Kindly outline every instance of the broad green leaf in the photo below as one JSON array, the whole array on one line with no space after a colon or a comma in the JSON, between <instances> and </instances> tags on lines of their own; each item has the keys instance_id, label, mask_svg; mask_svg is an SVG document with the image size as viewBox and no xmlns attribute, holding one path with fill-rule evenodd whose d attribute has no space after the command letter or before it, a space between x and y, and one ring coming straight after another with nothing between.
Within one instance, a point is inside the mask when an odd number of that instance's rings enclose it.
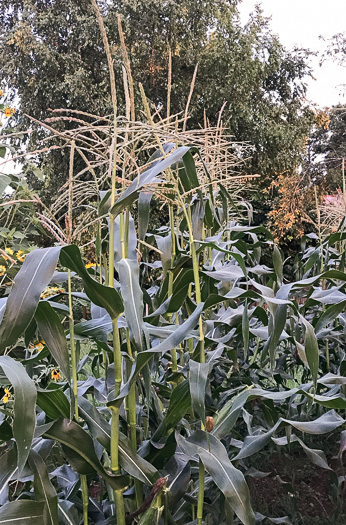
<instances>
[{"instance_id":1,"label":"broad green leaf","mask_svg":"<svg viewBox=\"0 0 346 525\"><path fill-rule=\"evenodd\" d=\"M146 185L155 182L155 178L166 169L178 162L189 149L188 147L183 146L177 148L174 152L164 159L158 162L153 166L135 178L128 188L124 191L114 205L110 210L110 214L115 217L124 209L136 200L141 189Z\"/></svg>"},{"instance_id":2,"label":"broad green leaf","mask_svg":"<svg viewBox=\"0 0 346 525\"><path fill-rule=\"evenodd\" d=\"M80 525L80 517L76 508L75 504L67 500L59 500L58 504L58 508L60 523L62 525Z\"/></svg>"},{"instance_id":3,"label":"broad green leaf","mask_svg":"<svg viewBox=\"0 0 346 525\"><path fill-rule=\"evenodd\" d=\"M70 405L68 400L66 396L63 391L59 388L52 390L48 390L38 389L37 396L37 403L40 408L44 411L49 418L53 420L63 417L68 418L70 415Z\"/></svg>"},{"instance_id":4,"label":"broad green leaf","mask_svg":"<svg viewBox=\"0 0 346 525\"><path fill-rule=\"evenodd\" d=\"M204 271L201 272L216 280L223 281L223 282L234 281L239 279L244 278L244 273L240 266L235 265L231 264L223 266L219 269L212 271Z\"/></svg>"},{"instance_id":5,"label":"broad green leaf","mask_svg":"<svg viewBox=\"0 0 346 525\"><path fill-rule=\"evenodd\" d=\"M273 255L273 264L277 279L280 285L283 281L283 261L279 248L275 245L274 244Z\"/></svg>"},{"instance_id":6,"label":"broad green leaf","mask_svg":"<svg viewBox=\"0 0 346 525\"><path fill-rule=\"evenodd\" d=\"M170 232L168 235L163 236L159 235L155 235L155 239L158 247L161 253L161 258L163 273L163 278L166 278L167 273L171 266L172 250L172 237Z\"/></svg>"},{"instance_id":7,"label":"broad green leaf","mask_svg":"<svg viewBox=\"0 0 346 525\"><path fill-rule=\"evenodd\" d=\"M289 443L286 436L279 438L272 438L272 440L277 446L282 446L290 444L294 442L298 442L301 446L309 459L314 464L321 468L328 470L333 470L329 466L325 454L322 450L312 449L308 447L303 441L293 434L289 437Z\"/></svg>"},{"instance_id":8,"label":"broad green leaf","mask_svg":"<svg viewBox=\"0 0 346 525\"><path fill-rule=\"evenodd\" d=\"M128 483L128 479L124 476L117 476L108 474L98 459L94 447L92 439L88 433L86 432L76 423L67 419L61 419L57 421L45 432L44 437L55 440L69 448L80 456L93 469L115 490L122 490Z\"/></svg>"},{"instance_id":9,"label":"broad green leaf","mask_svg":"<svg viewBox=\"0 0 346 525\"><path fill-rule=\"evenodd\" d=\"M61 248L59 247L35 249L27 255L21 268L16 276L13 286L7 301L4 315L0 327L0 351L13 344L23 333L28 326L34 314L40 299L41 294L48 285L55 270Z\"/></svg>"},{"instance_id":10,"label":"broad green leaf","mask_svg":"<svg viewBox=\"0 0 346 525\"><path fill-rule=\"evenodd\" d=\"M168 434L170 429L174 428L190 409L191 403L189 384L188 380L185 380L176 387L172 392L169 406L165 417L160 424L152 437L152 441L157 441Z\"/></svg>"},{"instance_id":11,"label":"broad green leaf","mask_svg":"<svg viewBox=\"0 0 346 525\"><path fill-rule=\"evenodd\" d=\"M124 310L123 304L119 293L113 288L105 286L94 280L84 266L78 247L74 245L61 248L60 261L62 265L76 272L83 280L85 291L90 300L97 305L106 309L112 319L116 319Z\"/></svg>"},{"instance_id":12,"label":"broad green leaf","mask_svg":"<svg viewBox=\"0 0 346 525\"><path fill-rule=\"evenodd\" d=\"M141 191L139 196L138 205L138 236L140 240L145 240L146 233L148 228L149 218L150 204L152 196L152 192Z\"/></svg>"},{"instance_id":13,"label":"broad green leaf","mask_svg":"<svg viewBox=\"0 0 346 525\"><path fill-rule=\"evenodd\" d=\"M57 505L58 499L56 491L49 478L47 467L41 456L32 449L29 456L29 464L34 473L34 486L35 496L37 500L44 503L44 510L43 512L45 525L59 525L58 514L58 509Z\"/></svg>"},{"instance_id":14,"label":"broad green leaf","mask_svg":"<svg viewBox=\"0 0 346 525\"><path fill-rule=\"evenodd\" d=\"M40 301L35 313L35 319L40 333L54 359L69 383L70 381L70 368L69 357L66 338L64 330L58 314L55 313L51 305L46 301Z\"/></svg>"},{"instance_id":15,"label":"broad green leaf","mask_svg":"<svg viewBox=\"0 0 346 525\"><path fill-rule=\"evenodd\" d=\"M36 426L36 390L34 382L28 375L23 365L19 362L8 356L0 356L0 366L12 385L14 390L14 408L13 433L17 446L18 460L17 458L18 474L20 476L25 466L30 450Z\"/></svg>"},{"instance_id":16,"label":"broad green leaf","mask_svg":"<svg viewBox=\"0 0 346 525\"><path fill-rule=\"evenodd\" d=\"M346 301L342 301L337 304L334 304L328 307L322 314L318 319L316 324L315 329L316 334L337 318L339 314L343 312L345 310L346 306Z\"/></svg>"},{"instance_id":17,"label":"broad green leaf","mask_svg":"<svg viewBox=\"0 0 346 525\"><path fill-rule=\"evenodd\" d=\"M16 472L17 470L17 451L15 446L3 453L0 457L0 497L7 486L9 482Z\"/></svg>"},{"instance_id":18,"label":"broad green leaf","mask_svg":"<svg viewBox=\"0 0 346 525\"><path fill-rule=\"evenodd\" d=\"M91 319L87 321L81 322L75 325L74 330L75 335L82 338L89 337L96 340L103 342L107 342L108 334L112 332L113 327L111 318L107 312L106 315L102 317L94 319Z\"/></svg>"},{"instance_id":19,"label":"broad green leaf","mask_svg":"<svg viewBox=\"0 0 346 525\"><path fill-rule=\"evenodd\" d=\"M312 376L315 386L317 382L318 371L319 367L319 349L317 340L314 329L310 323L301 315L299 315L300 321L304 324L305 328L305 353L306 357Z\"/></svg>"},{"instance_id":20,"label":"broad green leaf","mask_svg":"<svg viewBox=\"0 0 346 525\"><path fill-rule=\"evenodd\" d=\"M143 321L143 310L144 306L143 299L143 293L139 284L139 268L137 260L121 259L118 264L119 281L120 283L121 293L124 304L125 316L129 330L131 340L132 340L136 348L140 351L144 349L144 337L145 327Z\"/></svg>"},{"instance_id":21,"label":"broad green leaf","mask_svg":"<svg viewBox=\"0 0 346 525\"><path fill-rule=\"evenodd\" d=\"M302 432L315 435L325 434L333 431L340 426L344 424L344 419L339 416L333 409L320 417L313 421L301 422L280 418L276 424L267 432L263 434L247 436L240 451L234 460L239 460L250 456L256 453L267 445L276 431L281 427L289 425Z\"/></svg>"},{"instance_id":22,"label":"broad green leaf","mask_svg":"<svg viewBox=\"0 0 346 525\"><path fill-rule=\"evenodd\" d=\"M249 490L242 472L234 467L229 459L227 452L223 444L214 436L202 431L197 431L187 439L176 433L176 439L177 443L184 453L190 456L198 456L215 483L223 493L231 507L244 525L255 525L255 516L251 507Z\"/></svg>"},{"instance_id":23,"label":"broad green leaf","mask_svg":"<svg viewBox=\"0 0 346 525\"><path fill-rule=\"evenodd\" d=\"M198 322L199 317L203 309L203 303L200 303L188 319L166 338L166 340L154 347L146 351L141 352L137 354L136 361L133 366L129 379L121 389L119 396L115 399L109 402L107 406L120 406L123 399L127 396L134 381L143 368L155 354L160 353L164 354L173 348L175 348L187 337Z\"/></svg>"},{"instance_id":24,"label":"broad green leaf","mask_svg":"<svg viewBox=\"0 0 346 525\"><path fill-rule=\"evenodd\" d=\"M158 471L149 463L132 450L131 445L126 437L120 432L119 449L119 460L122 467L128 474L140 480L150 487L158 477ZM110 446L111 430L110 425L107 421L92 404L83 397L78 397L78 403L80 415L85 419L91 433L107 450L110 450Z\"/></svg>"},{"instance_id":25,"label":"broad green leaf","mask_svg":"<svg viewBox=\"0 0 346 525\"><path fill-rule=\"evenodd\" d=\"M205 396L206 386L210 369L210 363L201 363L194 361L190 359L189 362L190 371L189 378L190 391L192 408L195 416L200 418L204 425L205 419Z\"/></svg>"},{"instance_id":26,"label":"broad green leaf","mask_svg":"<svg viewBox=\"0 0 346 525\"><path fill-rule=\"evenodd\" d=\"M23 499L6 504L0 508L0 525L46 525L43 517L44 507L44 503L36 501L26 500Z\"/></svg>"},{"instance_id":27,"label":"broad green leaf","mask_svg":"<svg viewBox=\"0 0 346 525\"><path fill-rule=\"evenodd\" d=\"M230 400L220 411L217 415L214 421L215 426L212 432L214 436L220 439L226 435L231 431L235 424L241 412L242 408L245 404L252 393L252 389L248 388L236 396L235 399Z\"/></svg>"}]
</instances>

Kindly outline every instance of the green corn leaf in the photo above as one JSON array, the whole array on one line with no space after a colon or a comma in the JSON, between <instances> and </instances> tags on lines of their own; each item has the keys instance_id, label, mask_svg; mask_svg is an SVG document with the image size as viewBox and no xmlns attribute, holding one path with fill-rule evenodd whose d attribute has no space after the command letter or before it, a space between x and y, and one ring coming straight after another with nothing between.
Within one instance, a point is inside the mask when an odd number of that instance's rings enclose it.
<instances>
[{"instance_id":1,"label":"green corn leaf","mask_svg":"<svg viewBox=\"0 0 346 525\"><path fill-rule=\"evenodd\" d=\"M305 353L306 357L312 376L315 386L317 383L318 372L319 366L319 350L318 343L313 326L301 315L299 313L299 318L305 327Z\"/></svg>"},{"instance_id":2,"label":"green corn leaf","mask_svg":"<svg viewBox=\"0 0 346 525\"><path fill-rule=\"evenodd\" d=\"M185 380L176 387L172 392L169 406L165 417L156 430L152 438L153 441L157 441L168 434L170 429L174 428L189 410L191 406L191 400L188 380Z\"/></svg>"},{"instance_id":3,"label":"green corn leaf","mask_svg":"<svg viewBox=\"0 0 346 525\"><path fill-rule=\"evenodd\" d=\"M44 503L44 510L43 512L45 525L59 525L58 512L58 508L57 504L58 500L57 494L49 478L48 472L46 464L40 455L32 449L29 456L29 464L34 473L34 489L37 500Z\"/></svg>"},{"instance_id":4,"label":"green corn leaf","mask_svg":"<svg viewBox=\"0 0 346 525\"><path fill-rule=\"evenodd\" d=\"M147 232L149 222L149 218L150 204L152 197L152 192L141 191L139 196L138 205L138 236L140 240L144 240Z\"/></svg>"},{"instance_id":5,"label":"green corn leaf","mask_svg":"<svg viewBox=\"0 0 346 525\"><path fill-rule=\"evenodd\" d=\"M284 446L290 444L294 442L298 442L301 446L309 459L312 463L321 468L332 471L331 467L329 467L325 454L322 450L312 449L308 447L305 443L294 434L292 434L289 439L289 443L286 436L279 438L272 438L272 440L276 445L280 446Z\"/></svg>"},{"instance_id":6,"label":"green corn leaf","mask_svg":"<svg viewBox=\"0 0 346 525\"><path fill-rule=\"evenodd\" d=\"M25 466L29 453L36 426L36 397L37 397L35 385L31 378L28 375L23 365L9 356L0 356L0 366L12 385L14 390L14 408L13 435L17 445L18 461L17 459L18 475L20 476Z\"/></svg>"},{"instance_id":7,"label":"green corn leaf","mask_svg":"<svg viewBox=\"0 0 346 525\"><path fill-rule=\"evenodd\" d=\"M279 248L275 245L274 244L273 255L273 264L277 279L277 280L280 285L283 281L283 261Z\"/></svg>"},{"instance_id":8,"label":"green corn leaf","mask_svg":"<svg viewBox=\"0 0 346 525\"><path fill-rule=\"evenodd\" d=\"M74 245L61 248L60 261L62 265L74 271L82 278L86 293L90 300L98 306L103 307L107 310L112 319L116 319L124 310L123 304L119 294L115 289L103 285L93 279L85 267L82 260L78 247Z\"/></svg>"},{"instance_id":9,"label":"green corn leaf","mask_svg":"<svg viewBox=\"0 0 346 525\"><path fill-rule=\"evenodd\" d=\"M189 363L190 371L189 380L191 400L193 411L196 417L199 417L204 425L205 419L205 396L206 386L210 369L210 363L201 363L194 361L190 359Z\"/></svg>"},{"instance_id":10,"label":"green corn leaf","mask_svg":"<svg viewBox=\"0 0 346 525\"><path fill-rule=\"evenodd\" d=\"M214 436L202 431L197 431L187 439L176 433L176 439L177 443L184 453L190 456L198 456L215 483L223 493L231 507L244 525L255 525L255 516L251 506L249 490L242 472L234 467L228 457L227 451L222 443Z\"/></svg>"},{"instance_id":11,"label":"green corn leaf","mask_svg":"<svg viewBox=\"0 0 346 525\"><path fill-rule=\"evenodd\" d=\"M338 317L338 315L344 311L346 307L346 301L342 301L337 304L333 304L326 309L318 319L315 328L315 333L317 334L324 328Z\"/></svg>"},{"instance_id":12,"label":"green corn leaf","mask_svg":"<svg viewBox=\"0 0 346 525\"><path fill-rule=\"evenodd\" d=\"M276 424L267 432L263 434L247 436L240 451L234 460L239 460L250 456L256 453L267 445L276 431L281 427L289 425L302 432L314 435L322 435L333 431L340 426L344 424L345 420L341 417L333 410L332 410L313 421L301 422L280 418Z\"/></svg>"},{"instance_id":13,"label":"green corn leaf","mask_svg":"<svg viewBox=\"0 0 346 525\"><path fill-rule=\"evenodd\" d=\"M48 390L38 389L37 394L37 404L46 414L50 419L54 420L60 417L69 418L70 414L70 405L68 400L66 396L63 391L59 388L52 390Z\"/></svg>"},{"instance_id":14,"label":"green corn leaf","mask_svg":"<svg viewBox=\"0 0 346 525\"><path fill-rule=\"evenodd\" d=\"M141 189L146 185L154 182L156 177L166 169L175 164L182 158L189 149L188 147L183 146L178 148L166 158L158 162L153 166L135 178L128 188L124 191L114 205L110 210L110 214L115 217L124 209L134 202L137 198Z\"/></svg>"},{"instance_id":15,"label":"green corn leaf","mask_svg":"<svg viewBox=\"0 0 346 525\"><path fill-rule=\"evenodd\" d=\"M106 406L120 406L123 399L127 396L134 381L143 368L155 354L159 353L163 354L178 346L189 334L198 322L199 317L203 309L203 303L200 303L196 308L189 318L172 333L162 342L149 350L138 353L135 364L133 366L129 379L121 389L119 396L115 399L109 402Z\"/></svg>"},{"instance_id":16,"label":"green corn leaf","mask_svg":"<svg viewBox=\"0 0 346 525\"><path fill-rule=\"evenodd\" d=\"M128 478L125 476L113 476L107 473L99 461L95 451L92 439L88 433L86 432L76 423L67 419L59 419L48 429L44 435L45 438L56 440L76 453L92 468L115 490L122 490L128 483Z\"/></svg>"},{"instance_id":17,"label":"green corn leaf","mask_svg":"<svg viewBox=\"0 0 346 525\"><path fill-rule=\"evenodd\" d=\"M107 343L108 334L112 332L112 321L108 313L104 316L79 323L75 325L74 330L75 336L79 336L81 338L85 338L89 337L98 341Z\"/></svg>"},{"instance_id":18,"label":"green corn leaf","mask_svg":"<svg viewBox=\"0 0 346 525\"><path fill-rule=\"evenodd\" d=\"M76 508L75 504L67 500L59 500L58 504L58 508L60 523L62 525L80 525L80 517Z\"/></svg>"},{"instance_id":19,"label":"green corn leaf","mask_svg":"<svg viewBox=\"0 0 346 525\"><path fill-rule=\"evenodd\" d=\"M5 348L13 344L23 333L28 326L33 317L42 293L50 282L55 270L61 248L58 247L47 248L34 250L27 255L21 268L16 276L13 287L7 300L5 311L0 327L0 351L3 352Z\"/></svg>"},{"instance_id":20,"label":"green corn leaf","mask_svg":"<svg viewBox=\"0 0 346 525\"><path fill-rule=\"evenodd\" d=\"M8 503L0 508L0 525L45 525L43 514L44 512L44 503L36 501L26 500L21 500L9 503Z\"/></svg>"},{"instance_id":21,"label":"green corn leaf","mask_svg":"<svg viewBox=\"0 0 346 525\"><path fill-rule=\"evenodd\" d=\"M136 348L140 351L144 349L144 337L145 327L143 321L143 310L144 306L143 299L143 293L139 284L139 268L137 260L125 259L121 259L118 264L119 279L127 324L129 329L130 337Z\"/></svg>"},{"instance_id":22,"label":"green corn leaf","mask_svg":"<svg viewBox=\"0 0 346 525\"><path fill-rule=\"evenodd\" d=\"M17 471L17 451L15 446L2 454L0 458L0 497L2 494L12 477Z\"/></svg>"},{"instance_id":23,"label":"green corn leaf","mask_svg":"<svg viewBox=\"0 0 346 525\"><path fill-rule=\"evenodd\" d=\"M54 311L51 305L46 301L40 301L35 313L35 319L40 333L45 342L48 347L50 352L66 378L69 383L70 381L70 370L69 357L66 338L64 330L59 317Z\"/></svg>"},{"instance_id":24,"label":"green corn leaf","mask_svg":"<svg viewBox=\"0 0 346 525\"><path fill-rule=\"evenodd\" d=\"M132 450L131 445L126 437L120 432L119 449L119 461L123 469L130 475L140 480L150 487L159 476L157 470L149 463ZM82 397L78 397L78 402L80 414L85 420L92 435L108 450L110 450L110 445L111 431L109 423L89 401Z\"/></svg>"}]
</instances>

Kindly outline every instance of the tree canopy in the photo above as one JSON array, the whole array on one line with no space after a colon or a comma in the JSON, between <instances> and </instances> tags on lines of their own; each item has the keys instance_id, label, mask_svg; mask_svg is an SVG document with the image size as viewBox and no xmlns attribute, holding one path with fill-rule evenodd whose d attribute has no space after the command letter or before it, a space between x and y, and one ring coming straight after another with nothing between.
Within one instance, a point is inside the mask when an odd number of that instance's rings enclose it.
<instances>
[{"instance_id":1,"label":"tree canopy","mask_svg":"<svg viewBox=\"0 0 346 525\"><path fill-rule=\"evenodd\" d=\"M299 163L312 120L312 114L305 102L304 77L310 73L307 61L308 52L304 50L287 51L270 29L270 22L257 7L245 27L241 23L236 1L215 0L183 0L179 2L126 0L118 2L99 2L110 41L119 92L122 84L121 65L123 61L117 26L117 12L121 15L134 81L137 110L142 109L137 83L142 82L147 96L155 105L162 104L161 113L165 115L167 96L168 56L172 52L172 77L171 114L182 111L185 107L195 66L199 65L190 108L189 127L199 126L205 117L214 125L220 110L224 105L223 117L234 140L247 142L253 146L253 156L246 169L251 173L258 173L266 180L272 179L276 174L293 170ZM12 0L0 6L0 20L2 31L0 38L0 74L3 81L13 88L20 98L19 122L22 127L28 127L29 122L25 114L41 120L49 116L49 108L63 108L76 109L100 115L109 114L112 110L106 59L98 26L90 0ZM51 153L44 169L52 175L61 175L62 161L60 153ZM40 135L31 134L30 148L36 149ZM119 107L124 103L120 95Z\"/></svg>"}]
</instances>

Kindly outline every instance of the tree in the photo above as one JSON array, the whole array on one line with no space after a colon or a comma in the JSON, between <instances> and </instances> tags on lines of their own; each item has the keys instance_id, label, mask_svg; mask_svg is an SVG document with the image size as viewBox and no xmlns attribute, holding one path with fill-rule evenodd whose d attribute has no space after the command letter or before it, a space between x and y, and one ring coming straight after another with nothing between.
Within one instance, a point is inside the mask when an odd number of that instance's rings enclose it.
<instances>
[{"instance_id":1,"label":"tree","mask_svg":"<svg viewBox=\"0 0 346 525\"><path fill-rule=\"evenodd\" d=\"M299 49L289 54L270 31L269 22L257 8L246 25L242 28L237 7L238 1L224 0L213 1L183 0L179 2L160 0L141 2L134 0L124 0L109 2L99 2L106 24L115 66L118 89L121 94L121 64L123 60L117 29L116 13L121 13L126 42L129 53L136 92L137 118L141 102L138 91L138 82L142 83L146 93L153 104L163 104L162 115L166 111L168 58L171 49L173 77L172 81L171 114L184 110L194 70L198 62L198 72L190 108L189 127L200 126L205 116L211 124L215 124L220 110L224 104L223 120L228 124L230 133L236 141L245 141L253 145L253 156L246 166L248 172L261 174L263 188L267 187L276 174L294 170L300 160L312 119L311 112L304 102L304 77L310 73L306 60L307 52ZM0 38L0 73L3 79L19 93L21 110L18 117L23 128L29 125L26 113L39 120L49 116L48 108L70 108L103 115L112 112L106 61L101 38L90 0L10 0L0 6L0 20L2 31ZM44 171L54 177L54 186L66 176L67 170L60 152L54 152L45 157ZM31 134L29 148L36 149L43 132ZM120 111L124 99L119 96Z\"/></svg>"}]
</instances>

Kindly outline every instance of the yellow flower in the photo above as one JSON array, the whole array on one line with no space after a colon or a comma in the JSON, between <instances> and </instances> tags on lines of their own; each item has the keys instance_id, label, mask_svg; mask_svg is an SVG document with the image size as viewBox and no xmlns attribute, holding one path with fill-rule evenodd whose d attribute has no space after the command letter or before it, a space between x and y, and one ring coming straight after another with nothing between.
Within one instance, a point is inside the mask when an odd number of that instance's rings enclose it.
<instances>
[{"instance_id":1,"label":"yellow flower","mask_svg":"<svg viewBox=\"0 0 346 525\"><path fill-rule=\"evenodd\" d=\"M11 110L10 108L6 108L5 111L5 117L10 117L11 115Z\"/></svg>"},{"instance_id":2,"label":"yellow flower","mask_svg":"<svg viewBox=\"0 0 346 525\"><path fill-rule=\"evenodd\" d=\"M6 267L4 265L0 265L0 276L3 276L6 272Z\"/></svg>"},{"instance_id":3,"label":"yellow flower","mask_svg":"<svg viewBox=\"0 0 346 525\"><path fill-rule=\"evenodd\" d=\"M88 262L85 266L86 270L87 269L91 268L95 266L95 263L91 262Z\"/></svg>"},{"instance_id":4,"label":"yellow flower","mask_svg":"<svg viewBox=\"0 0 346 525\"><path fill-rule=\"evenodd\" d=\"M20 261L23 262L25 257L25 255L23 251L24 250L18 250L16 254L16 258Z\"/></svg>"},{"instance_id":5,"label":"yellow flower","mask_svg":"<svg viewBox=\"0 0 346 525\"><path fill-rule=\"evenodd\" d=\"M0 88L0 96L3 96L3 92Z\"/></svg>"},{"instance_id":6,"label":"yellow flower","mask_svg":"<svg viewBox=\"0 0 346 525\"><path fill-rule=\"evenodd\" d=\"M59 380L61 376L59 370L53 370L51 373L51 377L54 381L58 381Z\"/></svg>"},{"instance_id":7,"label":"yellow flower","mask_svg":"<svg viewBox=\"0 0 346 525\"><path fill-rule=\"evenodd\" d=\"M2 399L3 403L5 403L6 404L9 400L11 396L11 394L8 388L5 388L5 394Z\"/></svg>"},{"instance_id":8,"label":"yellow flower","mask_svg":"<svg viewBox=\"0 0 346 525\"><path fill-rule=\"evenodd\" d=\"M15 114L15 108L11 108L11 113L14 114Z\"/></svg>"},{"instance_id":9,"label":"yellow flower","mask_svg":"<svg viewBox=\"0 0 346 525\"><path fill-rule=\"evenodd\" d=\"M5 252L9 254L9 255L13 255L14 252L13 251L11 248L6 247L5 250Z\"/></svg>"},{"instance_id":10,"label":"yellow flower","mask_svg":"<svg viewBox=\"0 0 346 525\"><path fill-rule=\"evenodd\" d=\"M43 293L42 292L41 298L46 298L50 296L58 294L63 292L66 290L56 287L47 287Z\"/></svg>"},{"instance_id":11,"label":"yellow flower","mask_svg":"<svg viewBox=\"0 0 346 525\"><path fill-rule=\"evenodd\" d=\"M41 341L41 342L35 345L35 349L37 350L37 352L43 351L42 350L44 347L44 341Z\"/></svg>"}]
</instances>

